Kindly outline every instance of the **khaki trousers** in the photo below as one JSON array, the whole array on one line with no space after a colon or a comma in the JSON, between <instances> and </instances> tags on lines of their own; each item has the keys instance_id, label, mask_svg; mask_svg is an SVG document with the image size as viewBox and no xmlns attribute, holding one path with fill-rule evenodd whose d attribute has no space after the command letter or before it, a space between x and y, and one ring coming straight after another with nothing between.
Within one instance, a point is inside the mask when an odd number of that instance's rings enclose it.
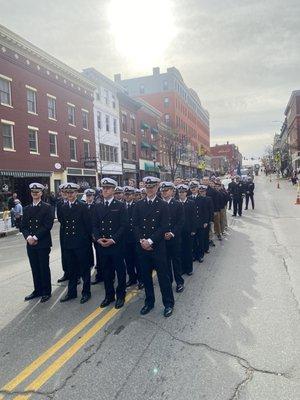
<instances>
[{"instance_id":1,"label":"khaki trousers","mask_svg":"<svg viewBox=\"0 0 300 400\"><path fill-rule=\"evenodd\" d=\"M226 227L227 229L227 221L226 208L222 209L221 208L220 215L220 223L222 235L224 233L225 229Z\"/></svg>"},{"instance_id":2,"label":"khaki trousers","mask_svg":"<svg viewBox=\"0 0 300 400\"><path fill-rule=\"evenodd\" d=\"M218 212L214 212L214 231L217 236L221 235L221 229L220 218L221 220L220 215L221 214L218 210Z\"/></svg>"}]
</instances>

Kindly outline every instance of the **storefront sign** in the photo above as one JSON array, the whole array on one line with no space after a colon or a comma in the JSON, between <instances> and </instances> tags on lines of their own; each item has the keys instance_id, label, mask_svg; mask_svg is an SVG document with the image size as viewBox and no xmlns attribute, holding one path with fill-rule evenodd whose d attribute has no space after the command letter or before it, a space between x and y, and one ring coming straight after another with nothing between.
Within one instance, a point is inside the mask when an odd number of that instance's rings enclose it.
<instances>
[{"instance_id":1,"label":"storefront sign","mask_svg":"<svg viewBox=\"0 0 300 400\"><path fill-rule=\"evenodd\" d=\"M60 170L61 168L61 164L59 163L55 163L54 167L55 165L55 169Z\"/></svg>"}]
</instances>

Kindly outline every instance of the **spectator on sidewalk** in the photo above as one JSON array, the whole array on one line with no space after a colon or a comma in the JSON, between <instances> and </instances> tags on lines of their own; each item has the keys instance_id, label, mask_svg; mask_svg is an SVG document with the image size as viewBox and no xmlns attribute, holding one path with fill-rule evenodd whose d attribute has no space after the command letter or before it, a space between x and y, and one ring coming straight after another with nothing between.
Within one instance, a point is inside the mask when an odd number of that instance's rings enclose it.
<instances>
[{"instance_id":1,"label":"spectator on sidewalk","mask_svg":"<svg viewBox=\"0 0 300 400\"><path fill-rule=\"evenodd\" d=\"M23 208L19 199L15 199L15 205L13 209L14 216L15 220L15 227L20 230L21 230L21 226L23 214Z\"/></svg>"},{"instance_id":2,"label":"spectator on sidewalk","mask_svg":"<svg viewBox=\"0 0 300 400\"><path fill-rule=\"evenodd\" d=\"M4 206L3 214L2 218L4 223L4 230L7 231L8 229L9 220L10 216L10 212L7 206L5 208Z\"/></svg>"},{"instance_id":3,"label":"spectator on sidewalk","mask_svg":"<svg viewBox=\"0 0 300 400\"><path fill-rule=\"evenodd\" d=\"M10 211L11 221L11 227L14 227L15 225L15 221L13 209L15 205L15 199L17 199L17 193L13 193L12 198L11 196L8 200L8 207Z\"/></svg>"}]
</instances>

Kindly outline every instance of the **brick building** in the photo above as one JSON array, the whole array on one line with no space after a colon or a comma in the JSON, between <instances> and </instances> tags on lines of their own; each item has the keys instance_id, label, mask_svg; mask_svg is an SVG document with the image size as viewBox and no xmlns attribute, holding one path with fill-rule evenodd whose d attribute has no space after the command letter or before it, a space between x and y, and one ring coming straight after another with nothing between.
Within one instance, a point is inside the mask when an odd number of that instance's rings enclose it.
<instances>
[{"instance_id":1,"label":"brick building","mask_svg":"<svg viewBox=\"0 0 300 400\"><path fill-rule=\"evenodd\" d=\"M229 171L227 172L233 172L235 168L236 169L237 169L239 164L242 165L242 155L239 151L238 147L234 144L230 144L228 141L226 144L220 145L216 144L214 147L210 147L210 154L213 160L214 157L219 157L221 156L226 158L226 160L228 167Z\"/></svg>"},{"instance_id":2,"label":"brick building","mask_svg":"<svg viewBox=\"0 0 300 400\"><path fill-rule=\"evenodd\" d=\"M115 74L115 81L124 87L125 91L131 96L142 99L153 106L162 113L162 121L172 129L178 133L182 141L182 145L184 152L178 174L185 174L186 169L193 170L193 174L197 176L198 158L199 151L201 147L209 151L210 141L209 113L204 109L198 96L194 90L187 87L180 73L176 68L172 67L167 69L167 73L160 73L160 68L154 68L152 75L148 76L122 80L120 74Z\"/></svg>"},{"instance_id":3,"label":"brick building","mask_svg":"<svg viewBox=\"0 0 300 400\"><path fill-rule=\"evenodd\" d=\"M1 125L0 148L0 194L3 201L12 191L17 191L24 205L29 201L28 192L28 183L34 180L47 185L51 191L56 191L60 183L70 180L77 182L84 187L87 185L96 186L96 168L85 168L84 160L95 156L95 148L93 114L93 96L94 86L85 77L7 29L0 25L0 119Z\"/></svg>"}]
</instances>

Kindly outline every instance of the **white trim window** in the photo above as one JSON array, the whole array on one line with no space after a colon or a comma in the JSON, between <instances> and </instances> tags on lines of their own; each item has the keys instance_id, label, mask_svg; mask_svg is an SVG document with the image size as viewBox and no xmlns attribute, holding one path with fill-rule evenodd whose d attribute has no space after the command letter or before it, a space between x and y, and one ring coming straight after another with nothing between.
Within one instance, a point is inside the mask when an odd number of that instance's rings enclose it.
<instances>
[{"instance_id":1,"label":"white trim window","mask_svg":"<svg viewBox=\"0 0 300 400\"><path fill-rule=\"evenodd\" d=\"M30 127L29 126L28 130L29 146L30 154L39 154L38 151L38 131L36 128Z\"/></svg>"},{"instance_id":2,"label":"white trim window","mask_svg":"<svg viewBox=\"0 0 300 400\"><path fill-rule=\"evenodd\" d=\"M70 153L70 157L71 161L77 161L77 149L76 138L72 137L69 136Z\"/></svg>"},{"instance_id":3,"label":"white trim window","mask_svg":"<svg viewBox=\"0 0 300 400\"><path fill-rule=\"evenodd\" d=\"M1 120L1 126L3 145L3 150L6 151L15 151L14 144L14 130L13 125L14 127L14 122L9 121Z\"/></svg>"},{"instance_id":4,"label":"white trim window","mask_svg":"<svg viewBox=\"0 0 300 400\"><path fill-rule=\"evenodd\" d=\"M82 109L82 119L83 129L85 130L89 130L88 123L89 116L89 112L86 110Z\"/></svg>"},{"instance_id":5,"label":"white trim window","mask_svg":"<svg viewBox=\"0 0 300 400\"><path fill-rule=\"evenodd\" d=\"M47 95L47 100L48 114L48 118L52 120L57 120L56 103L56 97L49 95Z\"/></svg>"},{"instance_id":6,"label":"white trim window","mask_svg":"<svg viewBox=\"0 0 300 400\"><path fill-rule=\"evenodd\" d=\"M114 94L112 94L112 108L115 109L116 107L116 99Z\"/></svg>"},{"instance_id":7,"label":"white trim window","mask_svg":"<svg viewBox=\"0 0 300 400\"><path fill-rule=\"evenodd\" d=\"M105 120L106 132L109 132L110 130L110 120L109 115L105 115Z\"/></svg>"},{"instance_id":8,"label":"white trim window","mask_svg":"<svg viewBox=\"0 0 300 400\"><path fill-rule=\"evenodd\" d=\"M100 111L97 111L97 128L101 130L102 128L101 113Z\"/></svg>"},{"instance_id":9,"label":"white trim window","mask_svg":"<svg viewBox=\"0 0 300 400\"><path fill-rule=\"evenodd\" d=\"M58 133L49 131L49 142L50 156L58 157L57 144L57 134Z\"/></svg>"},{"instance_id":10,"label":"white trim window","mask_svg":"<svg viewBox=\"0 0 300 400\"><path fill-rule=\"evenodd\" d=\"M115 117L113 120L113 131L116 135L117 131L117 120Z\"/></svg>"},{"instance_id":11,"label":"white trim window","mask_svg":"<svg viewBox=\"0 0 300 400\"><path fill-rule=\"evenodd\" d=\"M33 88L26 86L27 105L27 109L28 113L33 114L37 114L37 99L36 92L37 92L35 88Z\"/></svg>"},{"instance_id":12,"label":"white trim window","mask_svg":"<svg viewBox=\"0 0 300 400\"><path fill-rule=\"evenodd\" d=\"M170 102L168 97L165 97L164 100L164 108L168 108L170 104Z\"/></svg>"},{"instance_id":13,"label":"white trim window","mask_svg":"<svg viewBox=\"0 0 300 400\"><path fill-rule=\"evenodd\" d=\"M104 89L104 100L106 105L109 105L109 94L108 90Z\"/></svg>"},{"instance_id":14,"label":"white trim window","mask_svg":"<svg viewBox=\"0 0 300 400\"><path fill-rule=\"evenodd\" d=\"M75 126L75 106L73 105L68 103L68 121L69 125Z\"/></svg>"},{"instance_id":15,"label":"white trim window","mask_svg":"<svg viewBox=\"0 0 300 400\"><path fill-rule=\"evenodd\" d=\"M90 158L90 141L88 140L84 140L83 142L84 158L86 159Z\"/></svg>"},{"instance_id":16,"label":"white trim window","mask_svg":"<svg viewBox=\"0 0 300 400\"><path fill-rule=\"evenodd\" d=\"M11 91L11 78L6 77L2 75L0 75L0 104L6 106L12 106Z\"/></svg>"}]
</instances>

